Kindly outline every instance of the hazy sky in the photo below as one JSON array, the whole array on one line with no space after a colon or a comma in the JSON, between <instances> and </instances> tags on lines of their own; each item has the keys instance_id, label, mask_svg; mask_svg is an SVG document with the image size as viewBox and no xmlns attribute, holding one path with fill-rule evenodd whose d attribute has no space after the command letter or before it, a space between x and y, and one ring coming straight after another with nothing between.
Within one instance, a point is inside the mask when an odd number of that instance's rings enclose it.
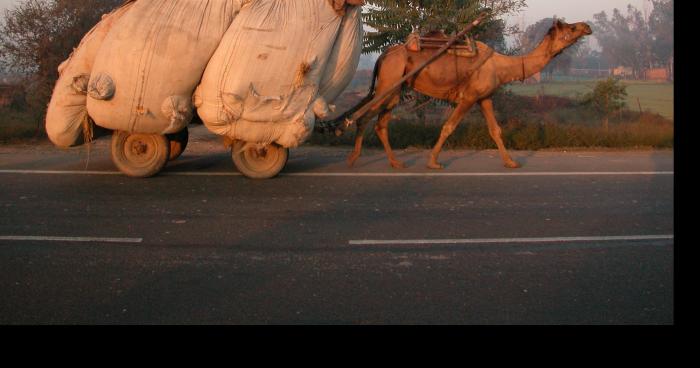
<instances>
[{"instance_id":1,"label":"hazy sky","mask_svg":"<svg viewBox=\"0 0 700 368\"><path fill-rule=\"evenodd\" d=\"M649 0L527 0L528 7L512 21L519 23L520 19L524 18L526 25L531 24L543 18L555 15L562 17L571 22L590 20L594 14L604 10L610 14L613 8L625 9L629 3L640 9L643 9L643 4ZM15 3L19 0L0 0L0 9L5 9L10 5Z\"/></svg>"},{"instance_id":2,"label":"hazy sky","mask_svg":"<svg viewBox=\"0 0 700 368\"><path fill-rule=\"evenodd\" d=\"M569 22L574 22L591 20L594 14L604 10L610 15L613 9L617 8L626 12L627 5L631 4L642 11L645 3L651 3L647 0L545 0L527 0L528 8L513 18L519 19L524 18L526 25L532 24L543 18L550 17L554 15L561 18L565 18ZM651 9L651 4L648 8Z\"/></svg>"}]
</instances>

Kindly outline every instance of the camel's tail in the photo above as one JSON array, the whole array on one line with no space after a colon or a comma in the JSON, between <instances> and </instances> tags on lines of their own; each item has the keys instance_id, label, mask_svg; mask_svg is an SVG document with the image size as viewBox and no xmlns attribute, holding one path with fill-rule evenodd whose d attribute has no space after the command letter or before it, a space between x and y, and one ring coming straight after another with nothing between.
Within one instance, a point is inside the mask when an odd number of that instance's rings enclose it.
<instances>
[{"instance_id":1,"label":"camel's tail","mask_svg":"<svg viewBox=\"0 0 700 368\"><path fill-rule=\"evenodd\" d=\"M317 132L324 133L335 132L338 127L344 123L345 123L346 119L352 115L368 103L372 101L376 94L375 89L378 75L383 61L387 53L383 53L378 59L375 65L368 95L355 106L338 117L330 121L326 121L318 122L316 129Z\"/></svg>"}]
</instances>

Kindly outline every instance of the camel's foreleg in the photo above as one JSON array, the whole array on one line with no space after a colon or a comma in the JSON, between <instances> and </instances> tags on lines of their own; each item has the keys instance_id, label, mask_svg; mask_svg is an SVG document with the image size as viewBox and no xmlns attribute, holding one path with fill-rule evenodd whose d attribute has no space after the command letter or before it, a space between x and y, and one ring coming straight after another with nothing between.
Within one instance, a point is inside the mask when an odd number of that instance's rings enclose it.
<instances>
[{"instance_id":1,"label":"camel's foreleg","mask_svg":"<svg viewBox=\"0 0 700 368\"><path fill-rule=\"evenodd\" d=\"M493 107L493 101L489 98L480 101L483 115L487 121L490 134L497 146L504 163L505 167L515 169L521 166L511 158L506 148L502 138L502 130L496 119Z\"/></svg>"},{"instance_id":2,"label":"camel's foreleg","mask_svg":"<svg viewBox=\"0 0 700 368\"><path fill-rule=\"evenodd\" d=\"M462 100L457 106L446 123L444 125L439 139L430 155L428 166L431 169L444 169L443 165L439 164L437 160L447 140L454 132L466 113L471 109L475 102L474 100Z\"/></svg>"}]
</instances>

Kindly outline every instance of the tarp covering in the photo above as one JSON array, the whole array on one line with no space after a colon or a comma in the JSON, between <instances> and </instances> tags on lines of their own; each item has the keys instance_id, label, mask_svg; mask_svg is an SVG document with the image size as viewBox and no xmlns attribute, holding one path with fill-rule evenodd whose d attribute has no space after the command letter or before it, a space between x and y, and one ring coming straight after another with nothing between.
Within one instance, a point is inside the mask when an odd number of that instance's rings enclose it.
<instances>
[{"instance_id":1,"label":"tarp covering","mask_svg":"<svg viewBox=\"0 0 700 368\"><path fill-rule=\"evenodd\" d=\"M49 139L57 146L67 148L84 143L83 130L84 124L88 124L88 114L86 106L87 87L93 67L94 62L100 47L115 23L126 13L133 3L129 3L104 16L91 31L86 34L79 45L73 52L68 59L59 66L59 77L55 86L52 97L48 107L46 118L46 129Z\"/></svg>"},{"instance_id":2,"label":"tarp covering","mask_svg":"<svg viewBox=\"0 0 700 368\"><path fill-rule=\"evenodd\" d=\"M129 11L114 26L104 41L95 62L89 82L87 107L90 115L98 125L109 129L152 134L168 134L180 131L190 122L193 113L192 96L206 66L229 26L246 0L150 0L135 2Z\"/></svg>"},{"instance_id":3,"label":"tarp covering","mask_svg":"<svg viewBox=\"0 0 700 368\"><path fill-rule=\"evenodd\" d=\"M363 37L363 30L361 18L362 14L362 8L358 6L356 7L350 7L342 23L339 35L329 59L327 67L320 84L320 95L329 103L333 103L342 93L352 81L357 71L361 56Z\"/></svg>"},{"instance_id":4,"label":"tarp covering","mask_svg":"<svg viewBox=\"0 0 700 368\"><path fill-rule=\"evenodd\" d=\"M264 144L276 143L284 147L295 147L304 142L312 133L317 116L324 117L329 111L328 100L319 94L322 82L329 97L335 98L349 82L348 75L353 74L358 62L351 62L358 54L362 39L357 36L360 25L359 10L345 12L345 8L337 6L338 0L254 0L245 6L231 25L206 69L201 83L196 92L195 101L200 117L212 132L229 138ZM335 49L337 39L341 41Z\"/></svg>"},{"instance_id":5,"label":"tarp covering","mask_svg":"<svg viewBox=\"0 0 700 368\"><path fill-rule=\"evenodd\" d=\"M169 134L181 131L191 121L195 106L209 129L219 135L255 143L277 143L285 147L295 147L304 142L312 132L317 118L325 118L332 110L331 104L351 82L359 62L362 44L361 0L143 0L129 2L108 15L86 35L80 45L59 69L60 74L47 114L46 126L49 137L57 146L68 147L84 143L83 134L91 119L99 126L107 129L150 134Z\"/></svg>"}]
</instances>

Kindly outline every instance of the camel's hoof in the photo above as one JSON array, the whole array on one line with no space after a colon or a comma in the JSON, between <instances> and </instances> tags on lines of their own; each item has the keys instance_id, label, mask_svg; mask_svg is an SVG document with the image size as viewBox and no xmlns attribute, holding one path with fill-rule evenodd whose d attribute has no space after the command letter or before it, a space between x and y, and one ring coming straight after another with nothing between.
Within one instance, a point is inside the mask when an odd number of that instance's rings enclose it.
<instances>
[{"instance_id":1,"label":"camel's hoof","mask_svg":"<svg viewBox=\"0 0 700 368\"><path fill-rule=\"evenodd\" d=\"M352 157L352 156L347 159L347 164L349 168L353 168L355 165L355 164L359 157Z\"/></svg>"},{"instance_id":2,"label":"camel's hoof","mask_svg":"<svg viewBox=\"0 0 700 368\"><path fill-rule=\"evenodd\" d=\"M512 169L517 169L522 167L519 163L512 161L510 162L506 162L504 166L507 168Z\"/></svg>"},{"instance_id":3,"label":"camel's hoof","mask_svg":"<svg viewBox=\"0 0 700 368\"><path fill-rule=\"evenodd\" d=\"M429 169L438 170L444 170L445 167L443 165L436 163L429 163L428 166Z\"/></svg>"},{"instance_id":4,"label":"camel's hoof","mask_svg":"<svg viewBox=\"0 0 700 368\"><path fill-rule=\"evenodd\" d=\"M407 165L402 162L398 161L394 161L396 162L391 162L391 166L395 169L406 169L407 167Z\"/></svg>"}]
</instances>

